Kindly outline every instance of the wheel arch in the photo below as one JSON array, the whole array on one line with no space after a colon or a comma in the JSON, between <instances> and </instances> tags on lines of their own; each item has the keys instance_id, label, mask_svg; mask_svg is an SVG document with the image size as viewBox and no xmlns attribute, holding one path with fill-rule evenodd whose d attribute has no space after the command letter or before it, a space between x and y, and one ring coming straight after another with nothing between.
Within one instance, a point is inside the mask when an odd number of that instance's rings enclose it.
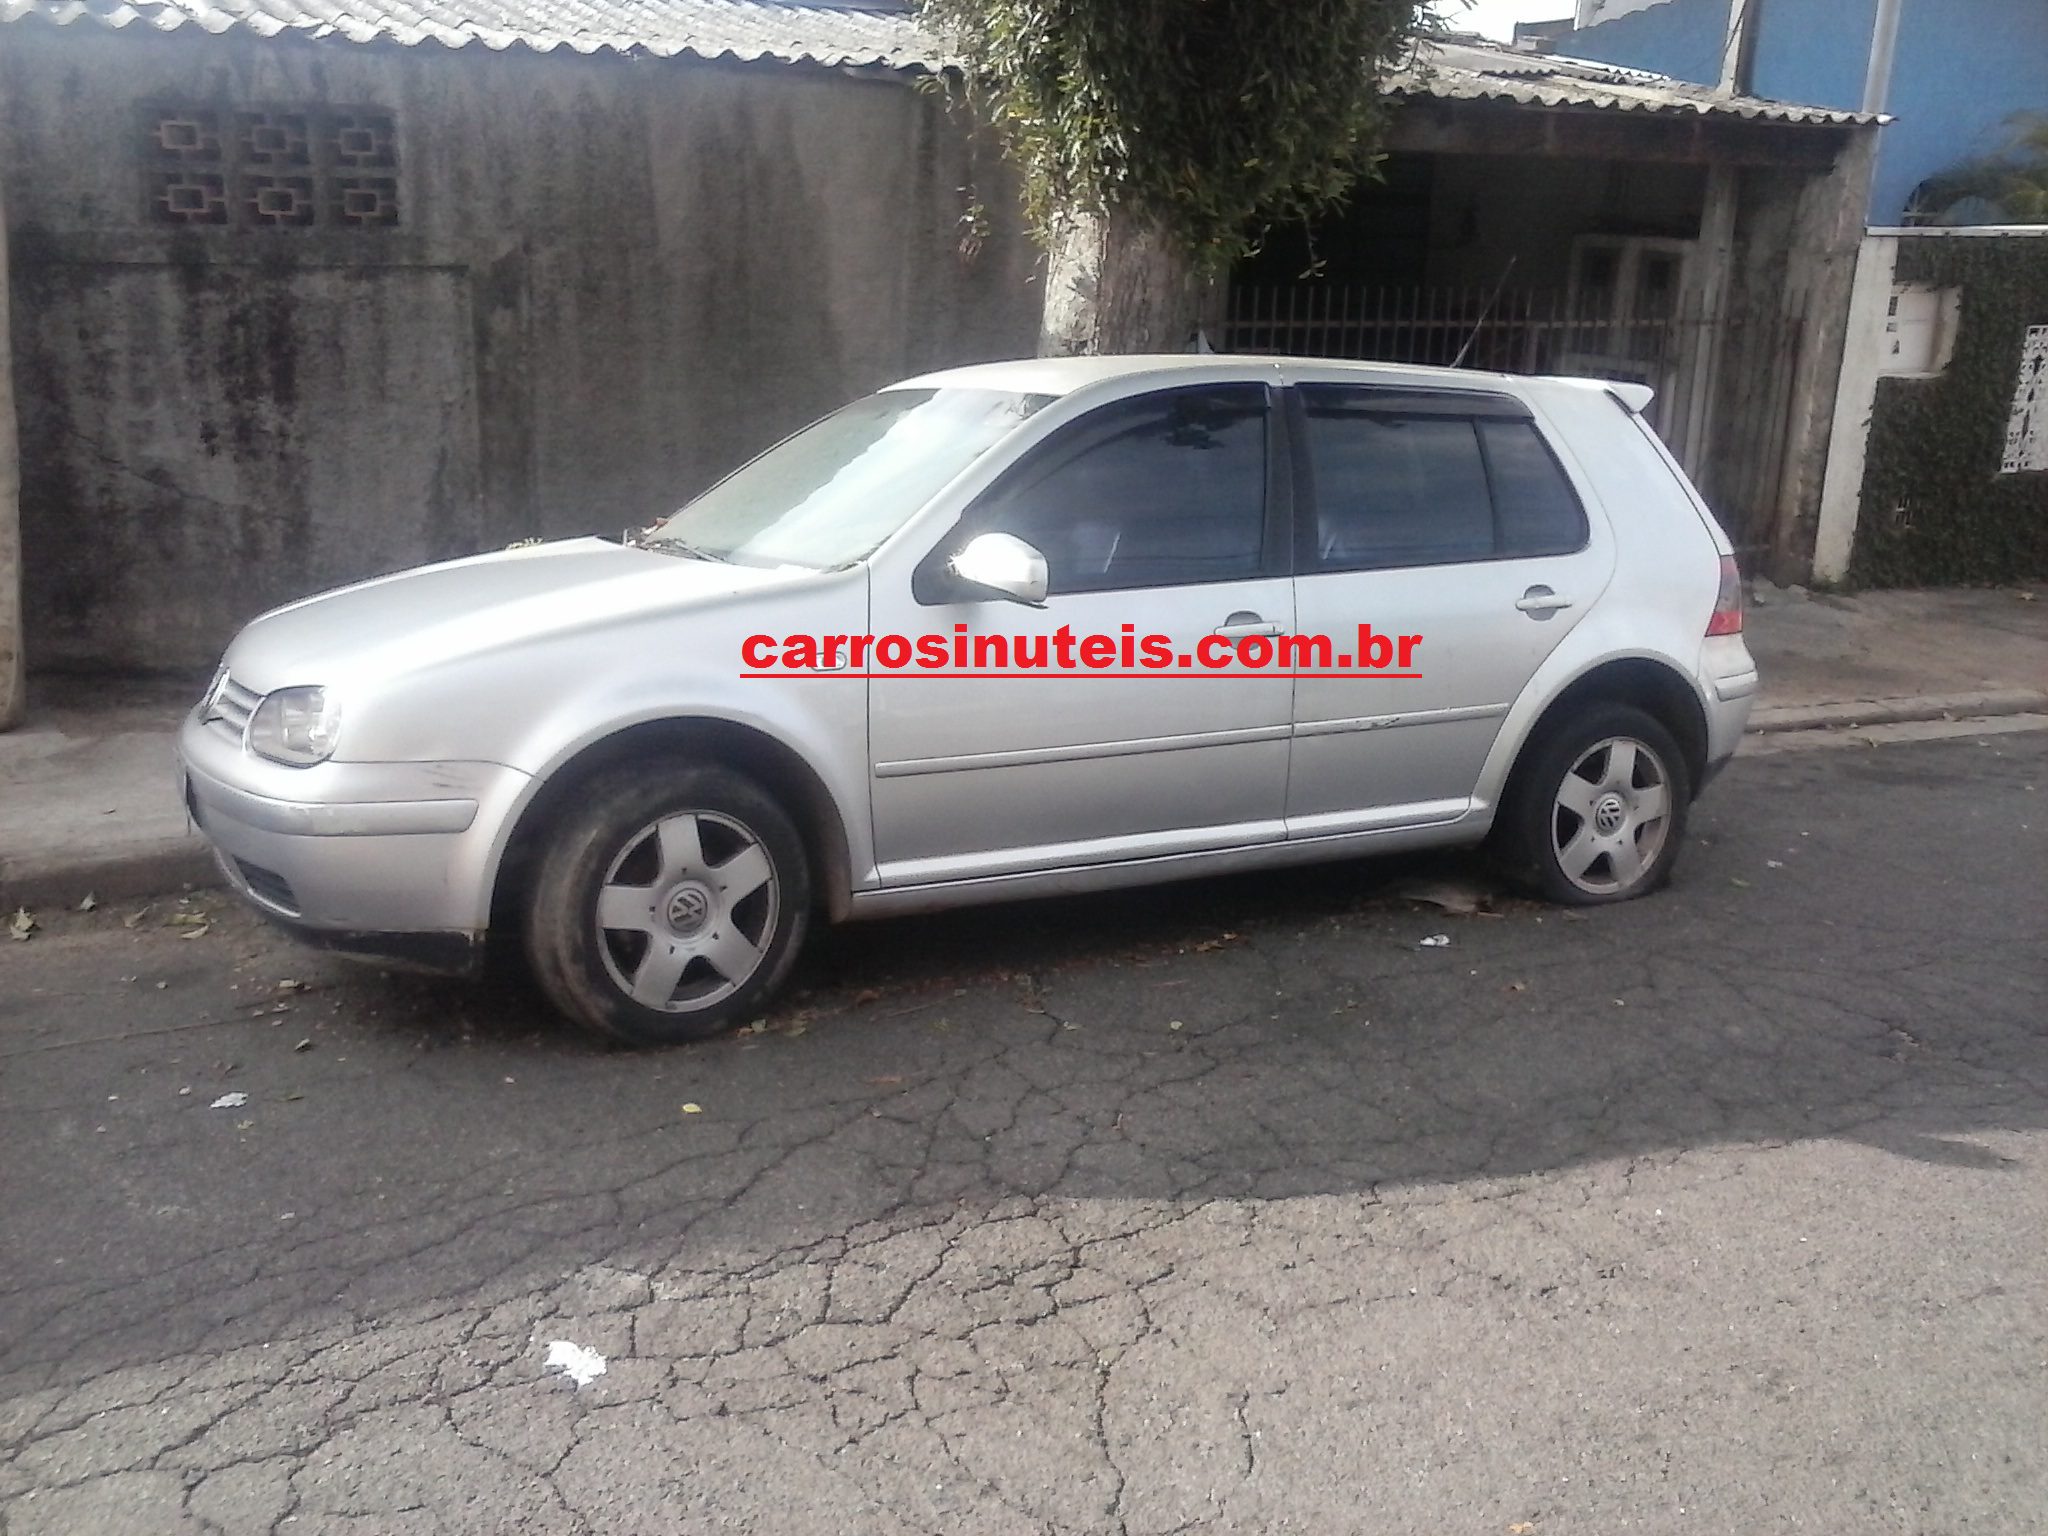
<instances>
[{"instance_id":1,"label":"wheel arch","mask_svg":"<svg viewBox=\"0 0 2048 1536\"><path fill-rule=\"evenodd\" d=\"M1673 664L1653 657L1633 656L1606 660L1573 679L1543 708L1516 748L1500 803L1510 803L1526 767L1551 735L1578 710L1593 702L1622 702L1645 710L1669 730L1684 754L1688 785L1694 799L1701 789L1707 760L1709 733L1705 708L1692 682Z\"/></svg>"},{"instance_id":2,"label":"wheel arch","mask_svg":"<svg viewBox=\"0 0 2048 1536\"><path fill-rule=\"evenodd\" d=\"M781 803L795 821L813 867L813 897L830 921L841 921L850 910L851 858L844 816L820 775L793 747L756 727L717 717L680 715L631 724L584 746L550 772L519 811L492 876L491 928L506 932L530 877L543 837L576 788L623 764L692 758L719 764L747 775Z\"/></svg>"}]
</instances>

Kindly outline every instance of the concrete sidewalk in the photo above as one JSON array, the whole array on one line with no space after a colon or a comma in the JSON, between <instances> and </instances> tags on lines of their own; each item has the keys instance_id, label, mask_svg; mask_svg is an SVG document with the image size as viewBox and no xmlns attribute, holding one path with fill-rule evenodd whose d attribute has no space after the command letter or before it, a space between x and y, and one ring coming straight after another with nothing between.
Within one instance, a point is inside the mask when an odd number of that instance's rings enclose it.
<instances>
[{"instance_id":1,"label":"concrete sidewalk","mask_svg":"<svg viewBox=\"0 0 2048 1536\"><path fill-rule=\"evenodd\" d=\"M171 739L178 720L204 685L204 678L138 683L46 676L31 682L29 724L0 738L0 910L141 896L218 881L210 857L188 829L175 789ZM1761 731L2048 711L2048 594L2033 602L2012 590L1901 591L1842 597L1776 589L1759 582L1748 610L1745 633L1765 680L1751 727Z\"/></svg>"}]
</instances>

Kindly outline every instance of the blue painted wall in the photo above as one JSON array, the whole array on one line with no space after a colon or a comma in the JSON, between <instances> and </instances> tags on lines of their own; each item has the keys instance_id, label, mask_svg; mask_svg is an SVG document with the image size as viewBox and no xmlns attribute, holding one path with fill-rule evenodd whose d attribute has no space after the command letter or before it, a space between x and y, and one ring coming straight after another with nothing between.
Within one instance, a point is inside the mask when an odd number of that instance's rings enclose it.
<instances>
[{"instance_id":1,"label":"blue painted wall","mask_svg":"<svg viewBox=\"0 0 2048 1536\"><path fill-rule=\"evenodd\" d=\"M2006 117L2020 110L2048 112L2048 0L1904 0L1887 109L1897 120L1883 130L1868 223L1897 224L1913 187L1956 162L2001 148ZM1762 97L1851 109L1860 104L1876 0L1758 0L1762 9L1755 42L1755 91ZM1667 0L1560 38L1558 51L1711 84L1717 80L1730 0Z\"/></svg>"}]
</instances>

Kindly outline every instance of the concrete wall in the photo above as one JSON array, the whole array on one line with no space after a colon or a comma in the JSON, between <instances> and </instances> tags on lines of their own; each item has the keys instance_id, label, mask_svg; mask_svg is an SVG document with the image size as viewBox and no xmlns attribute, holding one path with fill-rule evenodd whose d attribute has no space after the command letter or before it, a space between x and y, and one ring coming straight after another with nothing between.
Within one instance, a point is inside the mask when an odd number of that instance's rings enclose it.
<instances>
[{"instance_id":1,"label":"concrete wall","mask_svg":"<svg viewBox=\"0 0 2048 1536\"><path fill-rule=\"evenodd\" d=\"M8 184L16 383L21 405L29 651L37 666L206 667L237 624L266 607L333 583L535 535L619 530L668 511L747 455L851 396L930 366L1030 352L1037 332L1036 253L1005 213L1016 201L994 156L901 77L862 78L809 68L167 35L20 24L0 38L0 177ZM148 222L141 143L149 101L246 106L373 105L397 116L401 222L377 230L170 228ZM977 251L963 252L960 221L977 188L997 220Z\"/></svg>"},{"instance_id":2,"label":"concrete wall","mask_svg":"<svg viewBox=\"0 0 2048 1536\"><path fill-rule=\"evenodd\" d=\"M1764 354L1725 358L1720 376L1724 410L1737 413L1765 397L1756 386L1768 371L1790 369L1783 382L1783 460L1751 525L1766 573L1781 581L1805 581L1811 573L1820 516L1822 484L1863 226L1861 217L1879 130L1863 128L1846 143L1833 176L1815 177L1766 168L1746 168L1740 176L1735 234L1736 294L1777 295L1784 311L1802 317L1796 345L1789 359L1781 342L1759 332Z\"/></svg>"},{"instance_id":3,"label":"concrete wall","mask_svg":"<svg viewBox=\"0 0 2048 1536\"><path fill-rule=\"evenodd\" d=\"M2048 5L2041 0L1909 0L1903 5L1887 111L1896 118L1882 138L1867 223L1896 224L1915 185L1952 164L2003 148L2005 119L2018 110L2048 111ZM1851 109L1861 104L1877 0L1771 0L1758 9L1754 82L1756 94L1780 100ZM1730 0L1666 0L1577 31L1560 42L1559 52L1662 72L1708 85L1717 81Z\"/></svg>"}]
</instances>

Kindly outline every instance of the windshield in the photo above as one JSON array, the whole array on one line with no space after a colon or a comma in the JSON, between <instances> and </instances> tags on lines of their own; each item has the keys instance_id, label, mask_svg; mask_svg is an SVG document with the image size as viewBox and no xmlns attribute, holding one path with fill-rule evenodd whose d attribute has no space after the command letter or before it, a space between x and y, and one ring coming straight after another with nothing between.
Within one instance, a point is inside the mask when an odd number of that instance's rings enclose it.
<instances>
[{"instance_id":1,"label":"windshield","mask_svg":"<svg viewBox=\"0 0 2048 1536\"><path fill-rule=\"evenodd\" d=\"M889 390L852 403L772 448L648 531L641 542L703 557L751 565L833 568L866 557L954 477L1053 397L981 389Z\"/></svg>"}]
</instances>

